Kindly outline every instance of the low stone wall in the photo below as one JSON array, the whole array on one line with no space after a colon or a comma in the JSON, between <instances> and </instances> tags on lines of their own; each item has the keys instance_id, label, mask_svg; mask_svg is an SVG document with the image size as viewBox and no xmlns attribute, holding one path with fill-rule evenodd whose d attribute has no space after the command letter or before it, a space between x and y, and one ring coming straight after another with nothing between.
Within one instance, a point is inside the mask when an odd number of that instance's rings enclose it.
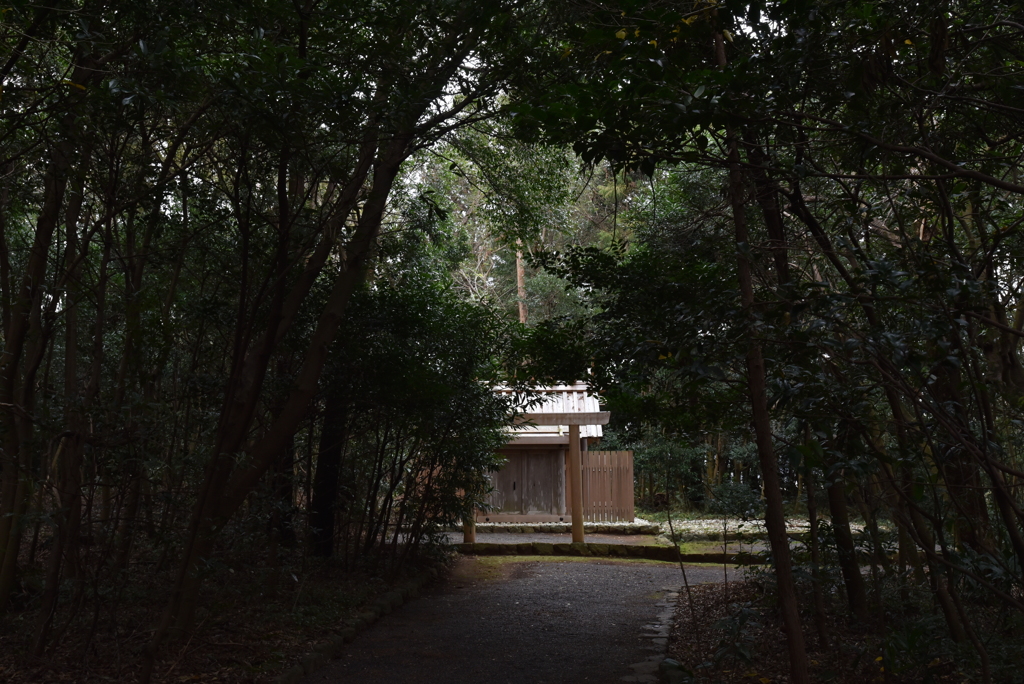
<instances>
[{"instance_id":1,"label":"low stone wall","mask_svg":"<svg viewBox=\"0 0 1024 684\"><path fill-rule=\"evenodd\" d=\"M729 520L727 526L721 519L674 520L675 535L678 541L722 541L725 536L729 541L746 542L763 541L767 539L767 533L763 522L758 520L747 521ZM669 524L638 520L631 522L584 522L584 531L589 534L656 535L670 536ZM476 528L477 534L498 533L571 533L571 524L562 522L546 523L510 523L478 522ZM792 538L800 538L806 535L808 526L805 520L787 520L787 534ZM855 535L862 530L856 525L850 525ZM449 531L462 531L460 527Z\"/></svg>"},{"instance_id":2,"label":"low stone wall","mask_svg":"<svg viewBox=\"0 0 1024 684\"><path fill-rule=\"evenodd\" d=\"M679 554L677 549L671 546L634 545L593 543L557 543L530 542L526 543L491 544L487 543L459 544L454 546L459 553L470 555L494 555L498 556L523 555L585 557L636 558L666 562L679 562L680 556L684 563L700 563L746 565L762 564L764 560L759 557L748 553L725 554L717 553Z\"/></svg>"},{"instance_id":3,"label":"low stone wall","mask_svg":"<svg viewBox=\"0 0 1024 684\"><path fill-rule=\"evenodd\" d=\"M571 532L571 523L525 523L521 524L477 522L476 527L477 534L496 533L566 533ZM585 532L591 534L648 535L657 535L663 532L663 527L657 523L643 522L603 522L599 523L585 522L584 527Z\"/></svg>"}]
</instances>

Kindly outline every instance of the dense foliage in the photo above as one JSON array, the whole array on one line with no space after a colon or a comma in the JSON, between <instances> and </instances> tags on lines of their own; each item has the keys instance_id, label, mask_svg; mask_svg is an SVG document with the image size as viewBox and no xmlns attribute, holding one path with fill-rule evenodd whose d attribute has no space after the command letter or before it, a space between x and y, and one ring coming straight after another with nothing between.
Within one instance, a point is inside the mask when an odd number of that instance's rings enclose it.
<instances>
[{"instance_id":1,"label":"dense foliage","mask_svg":"<svg viewBox=\"0 0 1024 684\"><path fill-rule=\"evenodd\" d=\"M2 113L0 117L0 294L4 352L0 365L0 611L14 610L36 656L45 653L56 626L110 607L100 590L143 578L159 587L167 606L149 633L141 679L147 680L164 639L192 630L204 578L223 567L220 555L249 541L255 550L269 518L269 563L303 528L293 509L309 506L318 448L339 417L324 409L324 398L341 394L344 414L360 422L342 471L357 491L365 475L386 489L362 491L364 512L379 527L350 530L368 560L389 542L393 567L435 527L469 506L503 415L486 391L502 329L454 297L437 292L452 265L391 244L404 232L442 249L446 211L417 190L410 157L468 124L487 119L536 42L543 8L527 3L226 2L206 3L126 2L13 3L2 12ZM386 479L374 471L374 457L389 464ZM114 635L119 628L113 610L103 623ZM361 319L342 324L351 302ZM416 277L395 280L399 262Z\"/></svg>"},{"instance_id":2,"label":"dense foliage","mask_svg":"<svg viewBox=\"0 0 1024 684\"><path fill-rule=\"evenodd\" d=\"M692 3L629 2L571 6L545 81L514 104L522 135L573 145L584 160L648 174L651 192L633 203L634 240L624 256L590 248L548 257L547 264L591 296L596 309L587 326L597 374L614 407L629 413L639 444L647 431L676 441L678 457L703 444L710 464L722 437L757 444L759 472L746 480L763 488L794 681L808 681L800 614L781 520L801 495L814 517L819 495L832 520L828 530L852 616L882 629L908 630L911 588L924 590L945 626L921 628L935 637L970 646L980 680L1019 678L1024 553L1024 501L1021 497L1020 422L1022 311L1020 284L1022 55L1024 32L1016 3L947 2L934 5L872 2ZM811 571L815 597L801 606L819 621L823 570L815 551ZM864 520L864 546L858 550L849 520L852 511ZM869 559L876 589L869 598L859 565ZM904 599L886 610L882 581Z\"/></svg>"}]
</instances>

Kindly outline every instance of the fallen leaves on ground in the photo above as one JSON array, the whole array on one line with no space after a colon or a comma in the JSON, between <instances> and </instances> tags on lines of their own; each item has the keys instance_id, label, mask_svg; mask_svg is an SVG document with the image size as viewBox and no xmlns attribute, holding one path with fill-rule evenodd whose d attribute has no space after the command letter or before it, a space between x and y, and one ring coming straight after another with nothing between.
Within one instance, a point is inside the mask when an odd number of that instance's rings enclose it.
<instances>
[{"instance_id":1,"label":"fallen leaves on ground","mask_svg":"<svg viewBox=\"0 0 1024 684\"><path fill-rule=\"evenodd\" d=\"M679 662L692 676L692 681L719 684L781 684L789 681L789 662L785 636L780 617L771 600L755 582L732 582L728 584L708 584L691 587L692 609L686 591L680 592L669 642L669 657ZM841 617L829 616L824 632L829 640L827 645L818 643L811 616L804 615L802 620L807 644L811 681L833 684L863 684L869 682L888 684L917 684L924 673L935 683L968 681L949 660L937 659L925 667L926 674L919 669L899 674L885 672L879 636L862 628L854 628Z\"/></svg>"}]
</instances>

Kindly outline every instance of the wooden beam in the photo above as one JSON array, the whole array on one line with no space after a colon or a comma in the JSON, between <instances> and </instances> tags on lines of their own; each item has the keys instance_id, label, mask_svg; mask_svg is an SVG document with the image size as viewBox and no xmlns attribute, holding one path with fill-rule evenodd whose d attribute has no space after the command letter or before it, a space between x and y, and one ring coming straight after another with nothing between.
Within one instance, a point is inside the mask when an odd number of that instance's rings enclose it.
<instances>
[{"instance_id":1,"label":"wooden beam","mask_svg":"<svg viewBox=\"0 0 1024 684\"><path fill-rule=\"evenodd\" d=\"M579 424L569 424L569 469L571 504L571 516L572 539L573 543L584 543L583 504L582 471L581 462Z\"/></svg>"},{"instance_id":2,"label":"wooden beam","mask_svg":"<svg viewBox=\"0 0 1024 684\"><path fill-rule=\"evenodd\" d=\"M610 419L610 412L604 411L600 412L561 413L535 412L528 412L516 418L515 424L529 423L548 426L561 425L575 426L584 425L606 425Z\"/></svg>"}]
</instances>

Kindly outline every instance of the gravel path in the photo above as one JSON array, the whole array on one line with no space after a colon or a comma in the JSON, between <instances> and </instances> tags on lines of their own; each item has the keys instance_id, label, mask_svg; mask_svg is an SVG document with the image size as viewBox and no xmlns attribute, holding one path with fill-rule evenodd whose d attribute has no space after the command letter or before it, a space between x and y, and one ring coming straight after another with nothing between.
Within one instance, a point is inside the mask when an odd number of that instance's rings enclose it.
<instances>
[{"instance_id":1,"label":"gravel path","mask_svg":"<svg viewBox=\"0 0 1024 684\"><path fill-rule=\"evenodd\" d=\"M362 633L331 666L304 679L304 684L370 683L439 684L588 684L623 681L642 682L657 681L650 672L664 654L667 623L672 611L665 594L678 591L682 581L677 565L601 560L558 561L550 560L511 561L491 557L460 559L450 578L425 596L406 605ZM690 583L721 581L722 569L709 567L687 567Z\"/></svg>"}]
</instances>

